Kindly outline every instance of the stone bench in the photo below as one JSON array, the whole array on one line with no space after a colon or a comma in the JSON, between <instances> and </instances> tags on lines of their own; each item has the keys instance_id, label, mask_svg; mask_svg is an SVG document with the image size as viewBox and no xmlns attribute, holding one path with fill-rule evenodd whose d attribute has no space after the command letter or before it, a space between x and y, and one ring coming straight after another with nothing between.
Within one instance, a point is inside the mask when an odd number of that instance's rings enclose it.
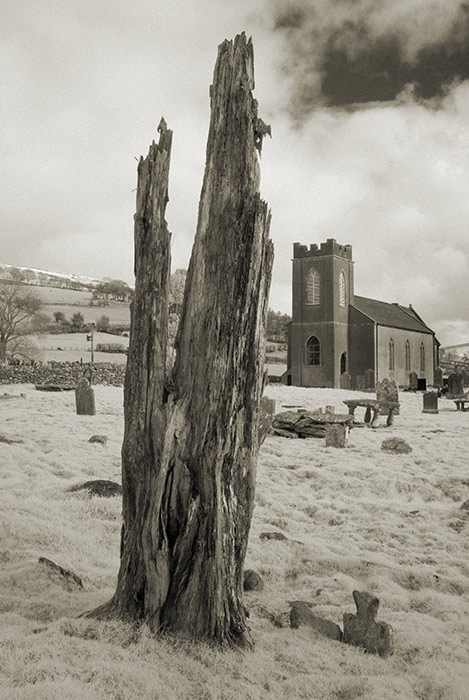
<instances>
[{"instance_id":1,"label":"stone bench","mask_svg":"<svg viewBox=\"0 0 469 700\"><path fill-rule=\"evenodd\" d=\"M462 397L464 398L454 399L454 402L456 406L456 410L459 411L465 412L466 411L465 404L469 402L469 398L467 397Z\"/></svg>"},{"instance_id":2,"label":"stone bench","mask_svg":"<svg viewBox=\"0 0 469 700\"><path fill-rule=\"evenodd\" d=\"M391 426L394 421L394 412L399 406L398 402L385 401L385 402L374 399L349 399L342 402L347 405L350 415L354 416L355 409L358 407L364 407L365 409L364 423L369 425L373 428L377 428L379 424L379 412L380 408L386 409L388 413L386 423L387 426Z\"/></svg>"}]
</instances>

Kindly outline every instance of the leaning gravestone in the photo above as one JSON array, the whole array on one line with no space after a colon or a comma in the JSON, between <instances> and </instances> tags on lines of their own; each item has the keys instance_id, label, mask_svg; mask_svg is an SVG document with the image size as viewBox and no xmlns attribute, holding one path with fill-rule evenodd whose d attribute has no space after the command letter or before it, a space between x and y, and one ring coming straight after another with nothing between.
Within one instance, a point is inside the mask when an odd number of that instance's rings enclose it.
<instances>
[{"instance_id":1,"label":"leaning gravestone","mask_svg":"<svg viewBox=\"0 0 469 700\"><path fill-rule=\"evenodd\" d=\"M367 592L362 592L354 590L352 594L356 605L357 611L356 615L349 613L344 613L343 618L344 629L343 636L343 642L362 647L368 652L377 654L381 656L385 657L393 653L393 631L391 626L385 622L376 621L376 617L379 605L379 599Z\"/></svg>"},{"instance_id":2,"label":"leaning gravestone","mask_svg":"<svg viewBox=\"0 0 469 700\"><path fill-rule=\"evenodd\" d=\"M374 370L370 368L370 369L366 370L365 375L365 389L372 390L375 388L375 374Z\"/></svg>"},{"instance_id":3,"label":"leaning gravestone","mask_svg":"<svg viewBox=\"0 0 469 700\"><path fill-rule=\"evenodd\" d=\"M448 378L448 391L446 395L447 398L460 398L464 396L463 378L462 374L453 372Z\"/></svg>"},{"instance_id":4,"label":"leaning gravestone","mask_svg":"<svg viewBox=\"0 0 469 700\"><path fill-rule=\"evenodd\" d=\"M376 382L376 398L380 405L379 411L379 415L388 415L389 411L389 403L399 403L398 386L396 381L385 378L382 382ZM394 415L399 415L399 407L394 409Z\"/></svg>"},{"instance_id":5,"label":"leaning gravestone","mask_svg":"<svg viewBox=\"0 0 469 700\"><path fill-rule=\"evenodd\" d=\"M75 390L76 408L77 415L95 415L96 413L94 391L86 377L82 377L78 382Z\"/></svg>"},{"instance_id":6,"label":"leaning gravestone","mask_svg":"<svg viewBox=\"0 0 469 700\"><path fill-rule=\"evenodd\" d=\"M290 601L291 608L290 615L290 625L292 629L296 629L303 625L311 627L320 634L335 640L342 641L343 637L341 628L331 620L314 615L306 601Z\"/></svg>"},{"instance_id":7,"label":"leaning gravestone","mask_svg":"<svg viewBox=\"0 0 469 700\"><path fill-rule=\"evenodd\" d=\"M416 373L417 372L411 372L409 375L409 386L410 390L415 391L417 390L418 386L418 377Z\"/></svg>"},{"instance_id":8,"label":"leaning gravestone","mask_svg":"<svg viewBox=\"0 0 469 700\"><path fill-rule=\"evenodd\" d=\"M341 374L340 379L340 387L341 389L350 390L351 388L351 375L346 371Z\"/></svg>"},{"instance_id":9,"label":"leaning gravestone","mask_svg":"<svg viewBox=\"0 0 469 700\"><path fill-rule=\"evenodd\" d=\"M423 395L423 408L422 412L425 413L438 414L438 392L425 392Z\"/></svg>"}]
</instances>

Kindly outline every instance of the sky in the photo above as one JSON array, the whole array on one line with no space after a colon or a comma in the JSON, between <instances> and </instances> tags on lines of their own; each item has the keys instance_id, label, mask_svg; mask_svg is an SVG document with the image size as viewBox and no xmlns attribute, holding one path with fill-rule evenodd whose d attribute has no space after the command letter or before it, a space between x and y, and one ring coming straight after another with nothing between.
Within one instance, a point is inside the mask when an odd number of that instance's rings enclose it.
<instances>
[{"instance_id":1,"label":"sky","mask_svg":"<svg viewBox=\"0 0 469 700\"><path fill-rule=\"evenodd\" d=\"M255 77L259 114L272 128L272 139L264 141L261 163L261 194L272 210L271 235L275 248L270 307L291 314L291 263L293 242L320 243L330 237L353 248L356 294L413 306L445 346L469 340L469 196L469 2L454 0L137 0L2 0L0 87L2 126L0 131L1 223L0 263L133 282L133 215L135 211L136 160L147 153L162 115L174 133L166 217L172 234L172 269L187 267L195 232L209 120L209 91L219 43L243 31L253 39Z\"/></svg>"}]
</instances>

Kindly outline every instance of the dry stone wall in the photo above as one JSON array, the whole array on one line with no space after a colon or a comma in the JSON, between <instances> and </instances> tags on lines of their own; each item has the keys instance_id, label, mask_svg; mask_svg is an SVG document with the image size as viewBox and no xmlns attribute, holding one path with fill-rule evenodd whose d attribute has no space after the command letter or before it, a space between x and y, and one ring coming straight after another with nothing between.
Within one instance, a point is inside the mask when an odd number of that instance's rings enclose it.
<instances>
[{"instance_id":1,"label":"dry stone wall","mask_svg":"<svg viewBox=\"0 0 469 700\"><path fill-rule=\"evenodd\" d=\"M34 366L29 365L0 367L0 384L52 384L75 388L78 381L83 375L84 371L90 365L82 365L78 362L50 362L42 365ZM92 383L110 386L124 386L125 365L110 363L95 363L93 367Z\"/></svg>"}]
</instances>

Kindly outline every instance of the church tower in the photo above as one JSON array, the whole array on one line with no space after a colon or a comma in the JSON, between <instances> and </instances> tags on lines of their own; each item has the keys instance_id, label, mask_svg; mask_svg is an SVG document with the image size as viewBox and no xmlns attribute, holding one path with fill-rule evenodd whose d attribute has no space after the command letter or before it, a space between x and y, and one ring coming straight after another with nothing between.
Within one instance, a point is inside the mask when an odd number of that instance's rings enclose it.
<instances>
[{"instance_id":1,"label":"church tower","mask_svg":"<svg viewBox=\"0 0 469 700\"><path fill-rule=\"evenodd\" d=\"M324 387L340 387L340 375L348 369L349 319L349 305L353 303L354 292L352 246L338 244L335 239L328 239L325 243L321 243L319 248L315 243L308 247L294 242L293 259L293 281L292 318L288 347L288 362L287 383L297 386Z\"/></svg>"}]
</instances>

